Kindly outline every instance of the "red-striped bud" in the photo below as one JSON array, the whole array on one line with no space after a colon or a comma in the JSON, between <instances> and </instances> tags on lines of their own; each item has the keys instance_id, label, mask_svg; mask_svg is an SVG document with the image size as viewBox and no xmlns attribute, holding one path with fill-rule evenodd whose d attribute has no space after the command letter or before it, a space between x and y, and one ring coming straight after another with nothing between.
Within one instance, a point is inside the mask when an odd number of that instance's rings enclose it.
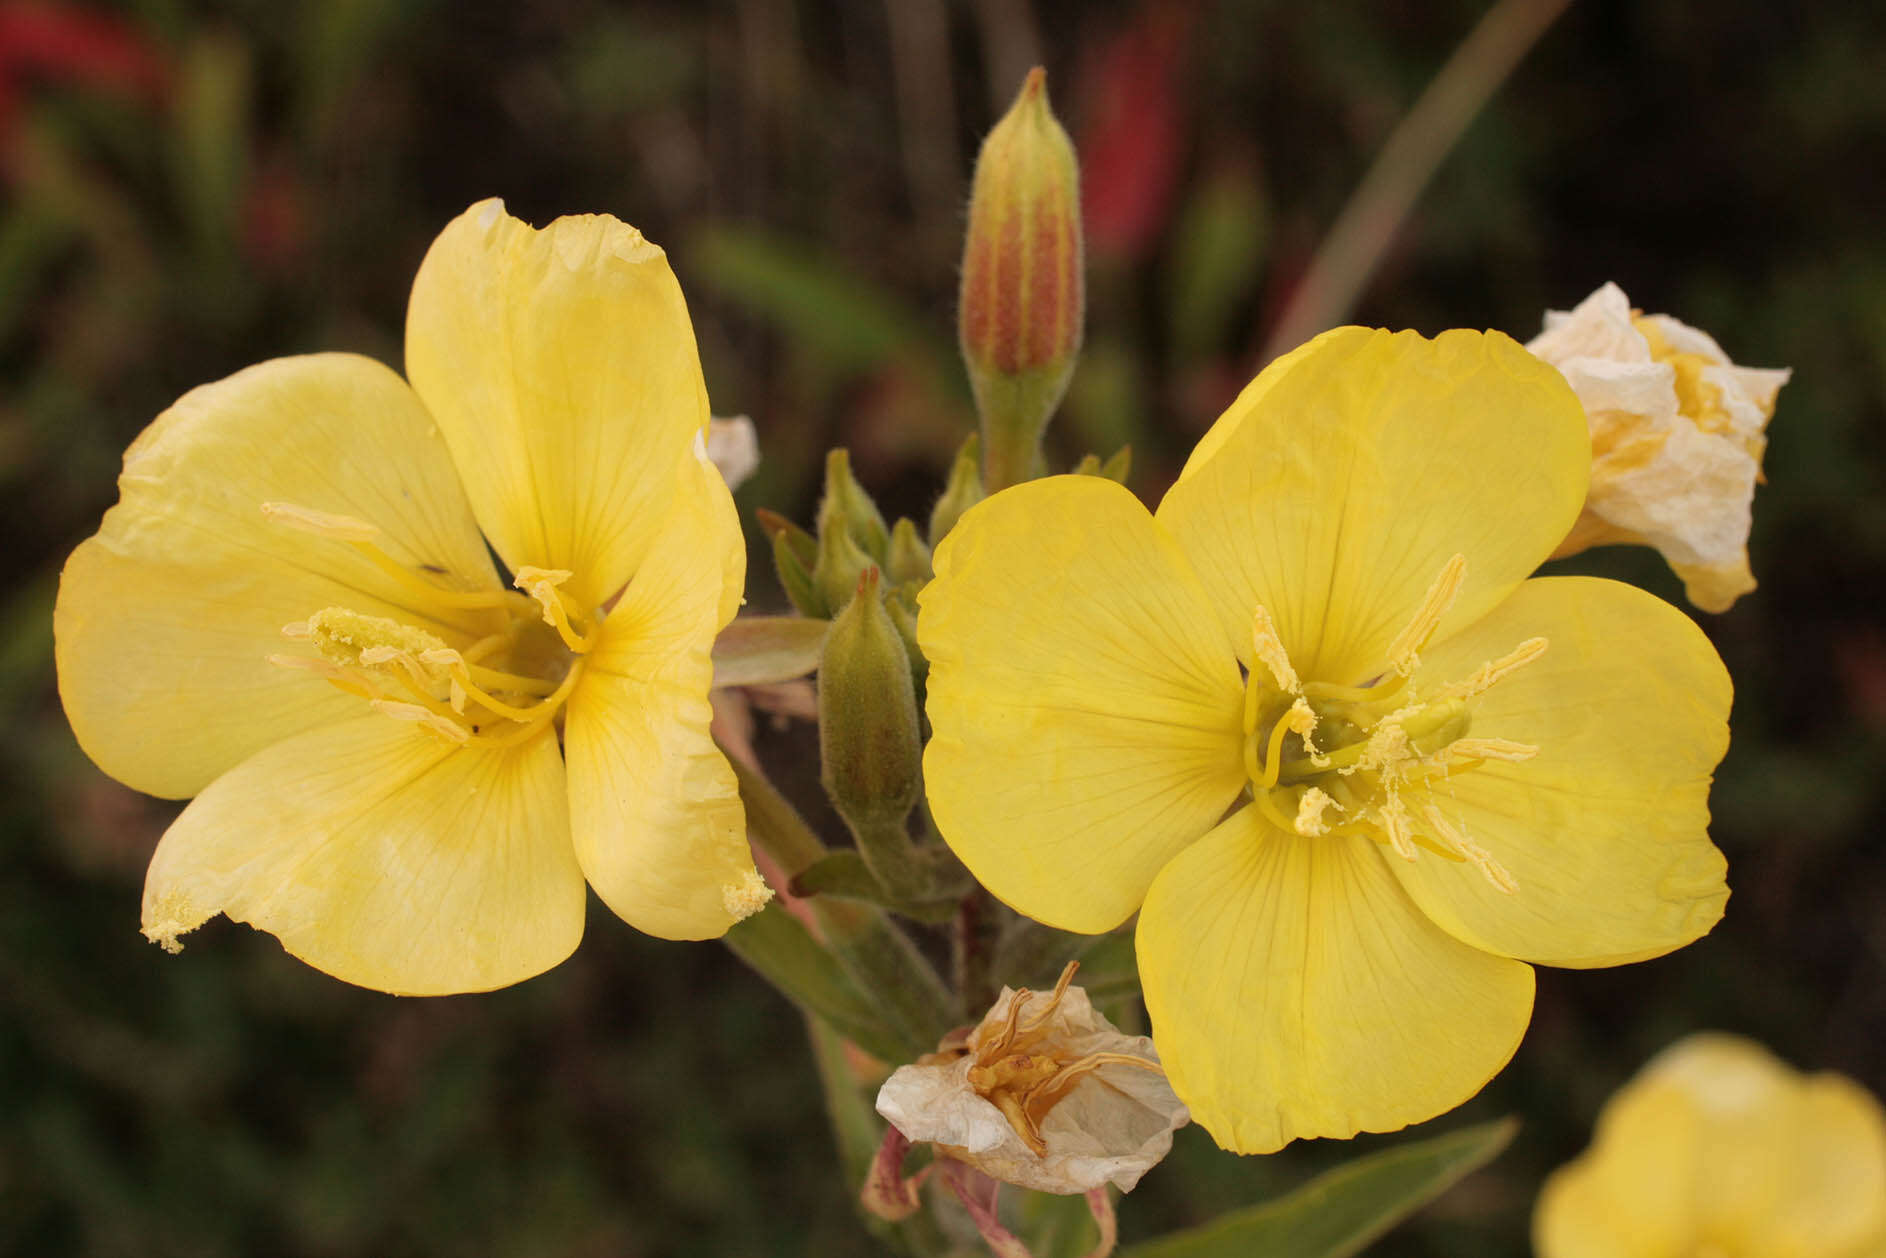
<instances>
[{"instance_id":1,"label":"red-striped bud","mask_svg":"<svg viewBox=\"0 0 1886 1258\"><path fill-rule=\"evenodd\" d=\"M1042 430L1065 391L1081 342L1084 302L1078 169L1071 142L1049 107L1044 71L1037 67L1029 74L1012 108L986 137L975 170L962 272L958 331L983 427L988 486L990 492L1033 475Z\"/></svg>"}]
</instances>

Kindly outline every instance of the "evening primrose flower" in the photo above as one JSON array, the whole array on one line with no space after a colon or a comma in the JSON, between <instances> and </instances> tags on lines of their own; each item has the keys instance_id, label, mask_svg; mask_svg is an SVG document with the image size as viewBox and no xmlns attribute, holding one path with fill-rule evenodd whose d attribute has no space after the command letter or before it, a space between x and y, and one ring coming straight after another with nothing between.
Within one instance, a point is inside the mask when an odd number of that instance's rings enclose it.
<instances>
[{"instance_id":1,"label":"evening primrose flower","mask_svg":"<svg viewBox=\"0 0 1886 1258\"><path fill-rule=\"evenodd\" d=\"M1532 1220L1535 1253L1541 1258L1873 1258L1886 1253L1886 1114L1868 1091L1839 1074L1801 1075L1752 1042L1719 1032L1692 1036L1662 1053L1604 1105L1591 1148L1547 1179Z\"/></svg>"},{"instance_id":2,"label":"evening primrose flower","mask_svg":"<svg viewBox=\"0 0 1886 1258\"><path fill-rule=\"evenodd\" d=\"M1766 445L1765 430L1789 370L1737 367L1709 335L1666 315L1636 312L1619 286L1608 282L1570 312L1548 312L1545 330L1526 347L1561 370L1586 409L1594 453L1588 502L1557 554L1570 555L1595 545L1636 542L1656 547L1684 583L1689 601L1705 611L1722 612L1755 586L1747 555L1752 502Z\"/></svg>"},{"instance_id":3,"label":"evening primrose flower","mask_svg":"<svg viewBox=\"0 0 1886 1258\"><path fill-rule=\"evenodd\" d=\"M1706 834L1709 775L1726 748L1730 682L1708 641L1682 613L1628 585L1585 577L1526 579L1569 529L1584 500L1590 448L1581 409L1559 374L1498 333L1447 332L1436 340L1349 327L1326 334L1263 372L1207 434L1155 514L1104 477L1054 477L1001 492L965 513L936 554L936 578L922 596L919 638L930 661L926 782L940 833L986 887L1016 910L1064 930L1106 932L1139 911L1136 949L1156 1043L1175 1093L1225 1148L1265 1153L1295 1138L1398 1129L1464 1102L1510 1059L1530 1018L1534 963L1595 967L1658 956L1706 933L1724 908L1724 862Z\"/></svg>"},{"instance_id":4,"label":"evening primrose flower","mask_svg":"<svg viewBox=\"0 0 1886 1258\"><path fill-rule=\"evenodd\" d=\"M610 217L566 217L537 232L488 200L445 228L420 267L408 308L406 381L371 359L336 353L272 360L190 392L142 433L126 453L119 503L65 565L54 616L60 693L80 745L107 773L150 795L194 799L160 841L146 878L143 931L165 948L218 912L275 934L291 954L350 983L412 995L490 989L532 976L567 957L583 932L586 880L615 912L645 932L668 938L716 937L768 898L748 852L734 775L709 738L710 646L739 603L745 554L728 491L705 455L706 397L684 302L661 250ZM493 549L513 575L509 590L491 561Z\"/></svg>"}]
</instances>

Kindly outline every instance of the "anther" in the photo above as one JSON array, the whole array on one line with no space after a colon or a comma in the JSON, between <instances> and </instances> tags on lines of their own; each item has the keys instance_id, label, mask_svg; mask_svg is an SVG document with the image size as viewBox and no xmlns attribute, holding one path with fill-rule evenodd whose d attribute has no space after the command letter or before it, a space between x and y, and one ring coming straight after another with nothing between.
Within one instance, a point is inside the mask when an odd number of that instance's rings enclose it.
<instances>
[{"instance_id":1,"label":"anther","mask_svg":"<svg viewBox=\"0 0 1886 1258\"><path fill-rule=\"evenodd\" d=\"M1491 760L1517 763L1531 760L1539 754L1539 746L1494 738L1462 738L1455 741L1446 749L1449 753L1480 760Z\"/></svg>"},{"instance_id":2,"label":"anther","mask_svg":"<svg viewBox=\"0 0 1886 1258\"><path fill-rule=\"evenodd\" d=\"M1500 681L1541 657L1548 650L1549 640L1543 637L1534 637L1523 642L1506 655L1482 665L1471 675L1462 681L1448 684L1436 692L1435 698L1449 698L1470 699L1484 693Z\"/></svg>"},{"instance_id":3,"label":"anther","mask_svg":"<svg viewBox=\"0 0 1886 1258\"><path fill-rule=\"evenodd\" d=\"M1495 888L1505 894L1515 894L1519 885L1511 874L1486 851L1452 824L1438 808L1430 804L1423 808L1424 817L1440 838L1455 849L1464 860L1475 868Z\"/></svg>"},{"instance_id":4,"label":"anther","mask_svg":"<svg viewBox=\"0 0 1886 1258\"><path fill-rule=\"evenodd\" d=\"M514 584L537 601L541 608L544 622L556 630L570 650L580 654L588 651L592 645L588 637L577 632L571 624L568 601L557 587L574 575L570 571L545 569L532 566L520 566L515 574Z\"/></svg>"},{"instance_id":5,"label":"anther","mask_svg":"<svg viewBox=\"0 0 1886 1258\"><path fill-rule=\"evenodd\" d=\"M1330 826L1323 819L1323 813L1334 804L1333 797L1313 786L1306 789L1299 801L1294 827L1297 834L1309 837L1326 834Z\"/></svg>"},{"instance_id":6,"label":"anther","mask_svg":"<svg viewBox=\"0 0 1886 1258\"><path fill-rule=\"evenodd\" d=\"M1413 618L1389 647L1389 660L1396 671L1404 676L1410 674L1418 663L1417 653L1423 649L1456 599L1467 569L1465 557L1458 553L1448 560L1441 573L1429 588Z\"/></svg>"},{"instance_id":7,"label":"anther","mask_svg":"<svg viewBox=\"0 0 1886 1258\"><path fill-rule=\"evenodd\" d=\"M1411 862L1418 857L1410 821L1405 806L1397 793L1391 790L1378 810L1384 832L1390 845L1397 855Z\"/></svg>"},{"instance_id":8,"label":"anther","mask_svg":"<svg viewBox=\"0 0 1886 1258\"><path fill-rule=\"evenodd\" d=\"M1253 652L1256 659L1264 664L1282 690L1290 694L1299 694L1301 690L1300 682L1268 610L1260 604L1256 607L1253 617Z\"/></svg>"},{"instance_id":9,"label":"anther","mask_svg":"<svg viewBox=\"0 0 1886 1258\"><path fill-rule=\"evenodd\" d=\"M372 524L350 516L320 511L288 503L266 502L260 504L261 513L270 521L320 536L350 542L375 542L380 535L380 530Z\"/></svg>"},{"instance_id":10,"label":"anther","mask_svg":"<svg viewBox=\"0 0 1886 1258\"><path fill-rule=\"evenodd\" d=\"M394 719L415 723L455 744L462 745L470 741L472 734L465 727L419 704L377 698L370 701L372 707L377 711Z\"/></svg>"}]
</instances>

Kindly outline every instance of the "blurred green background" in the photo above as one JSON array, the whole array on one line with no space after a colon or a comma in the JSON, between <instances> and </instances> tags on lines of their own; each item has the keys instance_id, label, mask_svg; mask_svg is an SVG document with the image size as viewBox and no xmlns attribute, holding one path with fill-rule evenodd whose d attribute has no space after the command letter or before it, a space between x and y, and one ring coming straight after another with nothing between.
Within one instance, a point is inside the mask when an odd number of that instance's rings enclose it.
<instances>
[{"instance_id":1,"label":"blurred green background","mask_svg":"<svg viewBox=\"0 0 1886 1258\"><path fill-rule=\"evenodd\" d=\"M44 1255L869 1254L823 1122L815 1071L795 1011L717 946L652 942L598 910L578 956L543 978L495 994L416 1002L351 989L288 960L271 938L217 922L171 959L137 934L141 871L174 806L133 795L93 770L67 732L53 687L50 613L59 565L112 501L119 454L182 391L274 354L351 348L399 365L405 291L432 234L471 201L497 193L524 218L606 210L666 245L691 304L716 413L754 416L766 462L739 500L810 518L821 452L840 442L887 508L923 517L971 417L953 346L955 271L974 144L1037 61L1083 156L1090 260L1088 349L1052 438L1057 462L1133 444L1133 488L1156 501L1198 434L1249 375L1290 288L1388 132L1482 11L1480 3L1007 3L1002 1L452 4L437 0L147 0L115 6L0 0L0 534L7 538L0 642L0 1253ZM1800 1066L1838 1069L1886 1091L1886 872L1879 855L1886 720L1886 232L1886 10L1728 0L1588 0L1564 15L1468 133L1395 241L1355 316L1372 325L1536 331L1542 314L1616 278L1637 304L1708 328L1740 363L1796 368L1775 418L1752 546L1760 590L1705 626L1737 678L1734 741L1713 798L1735 897L1714 934L1668 959L1611 971L1540 971L1535 1024L1513 1064L1451 1124L1513 1111L1527 1124L1511 1150L1371 1253L1520 1255L1539 1177L1581 1149L1600 1101L1660 1046L1699 1026L1754 1034ZM1120 1211L1131 1240L1262 1198L1389 1136L1238 1160L1191 1129ZM1680 596L1655 554L1624 550L1573 562ZM802 727L762 733L762 753L805 767ZM752 603L783 604L756 549Z\"/></svg>"}]
</instances>

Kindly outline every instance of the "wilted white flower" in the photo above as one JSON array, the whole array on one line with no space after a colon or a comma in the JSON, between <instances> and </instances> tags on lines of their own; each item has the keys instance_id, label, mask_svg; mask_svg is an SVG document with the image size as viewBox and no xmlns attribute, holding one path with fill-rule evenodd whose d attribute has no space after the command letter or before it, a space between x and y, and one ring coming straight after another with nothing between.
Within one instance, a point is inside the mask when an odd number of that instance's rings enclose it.
<instances>
[{"instance_id":1,"label":"wilted white flower","mask_svg":"<svg viewBox=\"0 0 1886 1258\"><path fill-rule=\"evenodd\" d=\"M1739 596L1756 587L1747 559L1752 500L1766 443L1764 431L1789 370L1737 367L1709 335L1666 315L1642 315L1616 284L1607 283L1570 312L1547 312L1544 331L1526 347L1565 375L1587 412L1594 449L1590 486L1586 507L1558 556L1609 543L1640 543L1656 547L1682 580L1689 600L1704 611L1725 612Z\"/></svg>"},{"instance_id":2,"label":"wilted white flower","mask_svg":"<svg viewBox=\"0 0 1886 1258\"><path fill-rule=\"evenodd\" d=\"M1188 1121L1188 1112L1169 1087L1150 1038L1124 1035L1093 1008L1083 989L1069 985L1076 966L1070 964L1051 995L1005 989L985 1018L965 1035L948 1039L940 1050L894 1072L879 1091L876 1109L912 1142L932 1142L940 1154L1006 1183L1057 1194L1084 1193L1111 1183L1126 1192L1170 1150L1173 1132Z\"/></svg>"}]
</instances>

